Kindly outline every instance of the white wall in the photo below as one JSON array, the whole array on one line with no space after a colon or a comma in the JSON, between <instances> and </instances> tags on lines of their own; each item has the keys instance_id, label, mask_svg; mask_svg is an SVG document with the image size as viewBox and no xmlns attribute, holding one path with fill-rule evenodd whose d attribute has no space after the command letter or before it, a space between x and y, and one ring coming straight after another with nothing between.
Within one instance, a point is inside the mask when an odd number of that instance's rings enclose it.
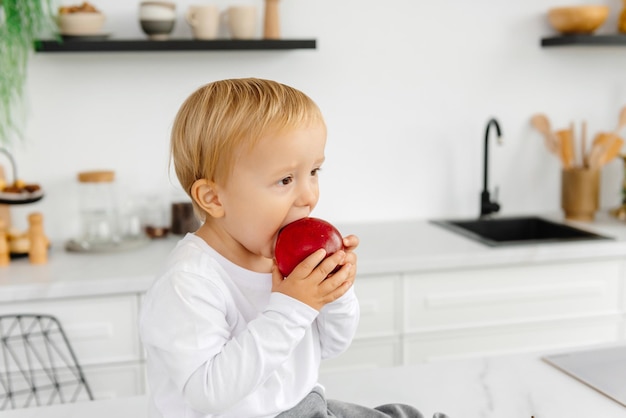
<instances>
[{"instance_id":1,"label":"white wall","mask_svg":"<svg viewBox=\"0 0 626 418\"><path fill-rule=\"evenodd\" d=\"M540 48L540 38L551 33L545 11L552 6L590 2L573 0L475 1L449 0L427 1L405 0L281 0L282 33L285 38L316 38L317 50L233 52L34 54L30 62L27 90L28 112L24 139L13 147L23 180L42 183L47 195L39 204L13 209L14 224L19 225L30 210L44 211L47 231L53 240L70 238L78 232L75 173L84 169L114 168L123 193L141 196L156 194L175 200L179 189L168 173L168 135L175 112L186 97L199 86L216 79L251 76L275 79L305 91L318 102L327 118L329 133L327 160L322 176L322 198L315 214L335 222L477 216L482 178L482 153L485 123L492 116L499 118L505 135L503 146L491 145L491 190L497 184L504 214L559 211L560 165L546 150L539 135L529 127L530 115L544 111L558 129L587 119L590 133L614 128L620 108L626 104L626 47L590 47ZM144 38L136 19L138 2L122 0L92 1L109 16L106 28L119 38ZM602 205L607 209L620 203L621 162L615 161L603 170ZM191 1L178 1L178 20L174 37L190 37L190 31L182 16ZM611 17L600 32L614 32L621 0L597 0L612 7ZM213 1L222 7L246 1L262 6L261 0Z\"/></svg>"}]
</instances>

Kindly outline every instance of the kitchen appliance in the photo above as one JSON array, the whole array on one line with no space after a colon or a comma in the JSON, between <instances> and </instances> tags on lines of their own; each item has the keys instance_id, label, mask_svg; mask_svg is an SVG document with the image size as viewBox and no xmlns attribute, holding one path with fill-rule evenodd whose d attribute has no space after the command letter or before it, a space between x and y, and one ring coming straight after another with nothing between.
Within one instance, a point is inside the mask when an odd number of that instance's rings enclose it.
<instances>
[{"instance_id":1,"label":"kitchen appliance","mask_svg":"<svg viewBox=\"0 0 626 418\"><path fill-rule=\"evenodd\" d=\"M626 365L626 345L614 347L586 349L579 351L548 355L541 358L546 362L596 390L626 407Z\"/></svg>"}]
</instances>

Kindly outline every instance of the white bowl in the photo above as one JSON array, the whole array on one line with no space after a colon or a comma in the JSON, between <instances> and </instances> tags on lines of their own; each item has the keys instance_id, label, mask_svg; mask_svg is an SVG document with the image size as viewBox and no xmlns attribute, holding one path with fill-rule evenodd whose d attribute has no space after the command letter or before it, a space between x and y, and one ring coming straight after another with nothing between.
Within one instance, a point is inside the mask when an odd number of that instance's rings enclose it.
<instances>
[{"instance_id":1,"label":"white bowl","mask_svg":"<svg viewBox=\"0 0 626 418\"><path fill-rule=\"evenodd\" d=\"M59 27L60 33L64 35L93 35L101 33L105 20L105 15L101 13L85 12L75 12L77 13L58 14L57 21Z\"/></svg>"}]
</instances>

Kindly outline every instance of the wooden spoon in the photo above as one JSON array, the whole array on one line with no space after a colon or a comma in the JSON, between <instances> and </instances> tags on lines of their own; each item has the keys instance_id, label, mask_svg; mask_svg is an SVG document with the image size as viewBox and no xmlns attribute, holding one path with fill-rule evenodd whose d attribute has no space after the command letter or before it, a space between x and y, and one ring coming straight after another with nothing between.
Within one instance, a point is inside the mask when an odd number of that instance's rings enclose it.
<instances>
[{"instance_id":1,"label":"wooden spoon","mask_svg":"<svg viewBox=\"0 0 626 418\"><path fill-rule=\"evenodd\" d=\"M600 159L600 165L606 164L612 160L619 155L624 142L620 137L612 133L608 142L606 146L605 150Z\"/></svg>"},{"instance_id":2,"label":"wooden spoon","mask_svg":"<svg viewBox=\"0 0 626 418\"><path fill-rule=\"evenodd\" d=\"M556 155L559 155L559 146L558 139L555 135L551 128L549 120L545 114L534 114L531 119L531 123L533 127L543 134L546 147L547 147L550 152Z\"/></svg>"},{"instance_id":3,"label":"wooden spoon","mask_svg":"<svg viewBox=\"0 0 626 418\"><path fill-rule=\"evenodd\" d=\"M626 106L624 106L621 111L619 115L618 123L617 127L614 132L615 134L619 134L619 133L626 125Z\"/></svg>"}]
</instances>

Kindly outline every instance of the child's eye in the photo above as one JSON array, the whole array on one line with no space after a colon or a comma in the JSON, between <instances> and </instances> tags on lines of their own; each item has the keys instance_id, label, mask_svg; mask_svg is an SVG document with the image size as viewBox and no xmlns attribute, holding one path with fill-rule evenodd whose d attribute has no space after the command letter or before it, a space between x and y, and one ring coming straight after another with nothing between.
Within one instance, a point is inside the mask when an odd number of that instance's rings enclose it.
<instances>
[{"instance_id":1,"label":"child's eye","mask_svg":"<svg viewBox=\"0 0 626 418\"><path fill-rule=\"evenodd\" d=\"M311 172L311 176L317 176L321 170L321 167L320 167L313 169Z\"/></svg>"},{"instance_id":2,"label":"child's eye","mask_svg":"<svg viewBox=\"0 0 626 418\"><path fill-rule=\"evenodd\" d=\"M288 185L293 182L293 177L289 176L286 177L278 181L279 185Z\"/></svg>"}]
</instances>

